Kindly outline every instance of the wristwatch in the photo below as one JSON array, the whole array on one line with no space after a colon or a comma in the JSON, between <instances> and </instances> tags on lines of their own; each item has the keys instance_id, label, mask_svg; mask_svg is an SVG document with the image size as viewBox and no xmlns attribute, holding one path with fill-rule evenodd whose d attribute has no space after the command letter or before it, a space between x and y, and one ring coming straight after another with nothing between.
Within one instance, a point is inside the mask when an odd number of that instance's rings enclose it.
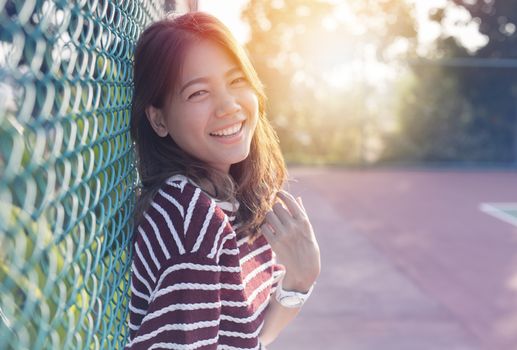
<instances>
[{"instance_id":1,"label":"wristwatch","mask_svg":"<svg viewBox=\"0 0 517 350\"><path fill-rule=\"evenodd\" d=\"M280 281L277 287L275 296L277 301L283 306L289 308L299 308L304 304L311 294L314 287L314 283L306 293L299 292L293 291L288 291L283 289Z\"/></svg>"}]
</instances>

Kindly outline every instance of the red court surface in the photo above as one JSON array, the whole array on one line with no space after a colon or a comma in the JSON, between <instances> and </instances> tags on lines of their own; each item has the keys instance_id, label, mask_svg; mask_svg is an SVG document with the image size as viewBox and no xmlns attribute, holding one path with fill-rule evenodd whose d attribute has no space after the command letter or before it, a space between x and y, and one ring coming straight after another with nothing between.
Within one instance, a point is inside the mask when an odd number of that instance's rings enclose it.
<instances>
[{"instance_id":1,"label":"red court surface","mask_svg":"<svg viewBox=\"0 0 517 350\"><path fill-rule=\"evenodd\" d=\"M430 170L348 170L317 168L290 168L291 192L302 197L318 238L322 254L322 271L313 295L297 318L268 349L273 350L336 349L357 350L517 350L517 227L480 211L481 203L517 202L517 172L502 171Z\"/></svg>"}]
</instances>

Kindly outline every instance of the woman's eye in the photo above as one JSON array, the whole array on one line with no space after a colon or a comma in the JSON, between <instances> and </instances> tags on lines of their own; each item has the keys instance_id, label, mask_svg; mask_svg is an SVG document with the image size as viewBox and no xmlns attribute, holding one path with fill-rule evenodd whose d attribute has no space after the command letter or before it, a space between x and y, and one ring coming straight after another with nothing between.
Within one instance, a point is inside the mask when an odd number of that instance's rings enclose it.
<instances>
[{"instance_id":1,"label":"woman's eye","mask_svg":"<svg viewBox=\"0 0 517 350\"><path fill-rule=\"evenodd\" d=\"M189 99L196 97L201 96L207 93L207 91L205 90L199 90L188 96L188 100Z\"/></svg>"},{"instance_id":2,"label":"woman's eye","mask_svg":"<svg viewBox=\"0 0 517 350\"><path fill-rule=\"evenodd\" d=\"M238 84L247 82L247 79L244 77L239 77L235 79L230 83L234 84Z\"/></svg>"}]
</instances>

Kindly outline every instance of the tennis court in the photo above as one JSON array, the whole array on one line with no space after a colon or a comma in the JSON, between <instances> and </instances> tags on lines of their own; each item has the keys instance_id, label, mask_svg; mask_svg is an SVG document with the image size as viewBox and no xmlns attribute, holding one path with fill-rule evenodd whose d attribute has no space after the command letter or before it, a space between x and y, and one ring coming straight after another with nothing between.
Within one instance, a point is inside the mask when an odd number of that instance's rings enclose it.
<instances>
[{"instance_id":1,"label":"tennis court","mask_svg":"<svg viewBox=\"0 0 517 350\"><path fill-rule=\"evenodd\" d=\"M302 196L319 239L322 253L322 272L313 296L297 319L269 349L285 349L416 350L509 350L517 348L517 228L515 224L517 203L517 172L492 170L355 170L291 168L291 192Z\"/></svg>"}]
</instances>

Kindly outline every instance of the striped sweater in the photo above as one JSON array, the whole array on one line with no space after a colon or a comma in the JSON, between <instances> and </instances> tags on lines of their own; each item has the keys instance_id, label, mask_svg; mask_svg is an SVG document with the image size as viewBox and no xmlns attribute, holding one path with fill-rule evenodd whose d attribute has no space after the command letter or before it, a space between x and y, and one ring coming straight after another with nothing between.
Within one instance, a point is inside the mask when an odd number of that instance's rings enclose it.
<instances>
[{"instance_id":1,"label":"striped sweater","mask_svg":"<svg viewBox=\"0 0 517 350\"><path fill-rule=\"evenodd\" d=\"M270 298L283 271L280 265L275 264L272 249L262 235L250 244L246 238L238 239L234 230L239 224L234 222L238 202L234 207L231 203L214 200L185 176L175 175L165 183L154 198L145 214L142 223L136 228L132 268L129 328L131 338L125 349L229 349L266 349L260 343L258 337L264 322L265 311Z\"/></svg>"}]
</instances>

